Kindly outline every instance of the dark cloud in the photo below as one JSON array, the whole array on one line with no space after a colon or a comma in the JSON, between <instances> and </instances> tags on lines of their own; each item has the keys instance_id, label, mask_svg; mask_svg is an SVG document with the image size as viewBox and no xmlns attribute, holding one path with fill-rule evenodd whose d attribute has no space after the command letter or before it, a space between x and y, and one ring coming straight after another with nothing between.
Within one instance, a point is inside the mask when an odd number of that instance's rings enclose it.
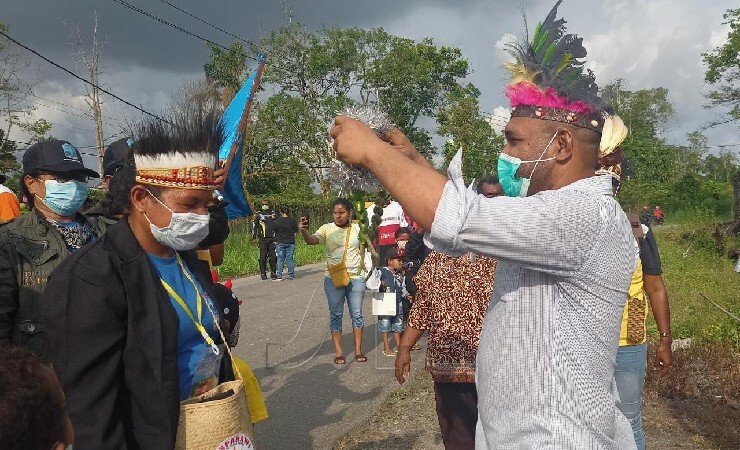
<instances>
[{"instance_id":1,"label":"dark cloud","mask_svg":"<svg viewBox=\"0 0 740 450\"><path fill-rule=\"evenodd\" d=\"M679 143L685 132L696 129L716 117L718 112L703 109L701 52L716 44L723 10L736 6L732 0L707 2L691 0L565 0L559 12L568 19L568 28L584 37L601 84L619 77L627 79L632 89L662 86L669 88L678 113L669 138ZM75 25L89 31L95 11L98 15L100 33L107 41L103 57L107 87L125 98L152 110L161 111L184 79L200 76L209 52L201 42L126 8L111 0L2 0L0 20L8 25L16 38L66 66L72 67L69 27ZM382 27L394 34L415 39L431 36L439 44L459 46L472 65L469 79L482 90L481 104L487 112L506 102L502 94L505 76L500 67L502 57L493 46L505 33L522 34L522 10L526 10L532 25L546 15L555 0L402 0L294 0L292 8L294 19L313 29L337 25L345 27ZM167 0L246 39L253 40L285 23L282 1L196 0ZM127 0L132 4L217 42L228 45L231 38L175 10L158 0ZM39 90L47 97L84 107L79 95L84 91L83 84L39 61L45 83ZM81 145L94 141L91 134L81 130L91 127L90 121L40 107L38 112L60 124L52 132L59 136L74 136ZM736 142L736 129L721 128L708 132L712 143ZM116 117L139 118L128 108L110 99L104 107L107 114Z\"/></svg>"}]
</instances>

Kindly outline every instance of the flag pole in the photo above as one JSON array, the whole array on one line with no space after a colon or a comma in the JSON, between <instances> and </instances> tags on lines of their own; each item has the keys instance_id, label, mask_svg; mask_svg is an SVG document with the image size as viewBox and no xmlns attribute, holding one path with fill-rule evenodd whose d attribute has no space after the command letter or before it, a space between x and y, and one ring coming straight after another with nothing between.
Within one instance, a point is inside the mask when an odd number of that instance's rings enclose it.
<instances>
[{"instance_id":1,"label":"flag pole","mask_svg":"<svg viewBox=\"0 0 740 450\"><path fill-rule=\"evenodd\" d=\"M250 96L245 105L243 113L237 129L237 135L233 142L227 160L223 163L224 171L224 182L228 175L236 152L243 143L243 139L246 133L246 129L251 117L251 108L255 94L260 85L261 79L265 64L265 55L260 54L256 77L251 88Z\"/></svg>"}]
</instances>

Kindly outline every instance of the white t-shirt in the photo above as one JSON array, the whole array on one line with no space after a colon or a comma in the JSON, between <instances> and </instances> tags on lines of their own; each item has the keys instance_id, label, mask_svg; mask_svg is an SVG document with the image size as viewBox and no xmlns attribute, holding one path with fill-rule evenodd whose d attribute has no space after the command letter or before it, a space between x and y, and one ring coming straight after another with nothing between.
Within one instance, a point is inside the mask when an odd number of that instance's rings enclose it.
<instances>
[{"instance_id":1,"label":"white t-shirt","mask_svg":"<svg viewBox=\"0 0 740 450\"><path fill-rule=\"evenodd\" d=\"M382 220L378 230L378 245L395 245L395 233L397 229L408 226L403 209L399 203L395 201L391 201L388 205L383 208ZM371 222L374 212L375 205L374 204L367 208L367 212L368 220Z\"/></svg>"}]
</instances>

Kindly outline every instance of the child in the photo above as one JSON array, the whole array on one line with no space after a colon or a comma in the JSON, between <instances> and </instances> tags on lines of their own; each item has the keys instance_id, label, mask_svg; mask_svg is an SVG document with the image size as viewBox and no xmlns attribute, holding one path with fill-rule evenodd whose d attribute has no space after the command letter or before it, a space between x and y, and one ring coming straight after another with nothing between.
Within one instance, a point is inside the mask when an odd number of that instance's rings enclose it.
<instances>
[{"instance_id":1,"label":"child","mask_svg":"<svg viewBox=\"0 0 740 450\"><path fill-rule=\"evenodd\" d=\"M62 450L73 447L74 439L72 424L67 413L65 396L54 372L27 350L9 345L0 346L0 423L0 448L7 450Z\"/></svg>"},{"instance_id":2,"label":"child","mask_svg":"<svg viewBox=\"0 0 740 450\"><path fill-rule=\"evenodd\" d=\"M403 261L403 251L398 248L388 256L388 266L381 268L381 281L380 292L394 292L396 295L396 314L393 316L378 316L378 329L383 335L384 355L391 357L396 354L391 349L388 333L392 333L397 347L400 343L400 339L404 329L404 306L403 302L406 295L404 286Z\"/></svg>"},{"instance_id":3,"label":"child","mask_svg":"<svg viewBox=\"0 0 740 450\"><path fill-rule=\"evenodd\" d=\"M409 313L411 308L411 303L413 294L411 288L413 284L410 279L413 274L409 273L409 265L406 264L407 260L406 255L407 253L406 248L412 234L412 230L407 227L402 227L395 231L395 237L397 249L401 251L403 255L401 260L404 270L404 288L405 294L402 299L403 307L403 320L404 324L408 322Z\"/></svg>"}]
</instances>

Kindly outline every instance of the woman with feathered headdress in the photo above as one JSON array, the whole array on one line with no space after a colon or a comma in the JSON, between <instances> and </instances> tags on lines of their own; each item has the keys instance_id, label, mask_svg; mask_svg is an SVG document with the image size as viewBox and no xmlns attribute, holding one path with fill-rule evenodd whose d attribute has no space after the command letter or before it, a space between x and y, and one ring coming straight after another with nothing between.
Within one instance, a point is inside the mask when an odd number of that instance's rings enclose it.
<instances>
[{"instance_id":1,"label":"woman with feathered headdress","mask_svg":"<svg viewBox=\"0 0 740 450\"><path fill-rule=\"evenodd\" d=\"M77 253L54 272L44 295L44 314L54 366L67 396L69 411L76 433L78 447L101 449L138 448L174 448L178 424L180 403L234 377L221 336L221 298L213 286L207 267L198 260L193 250L209 233L209 216L206 207L212 199L216 184L215 171L222 134L215 111L194 110L166 121L149 121L139 127L132 150L134 158L127 158L117 175L128 184L125 216L108 229L101 240Z\"/></svg>"}]
</instances>

